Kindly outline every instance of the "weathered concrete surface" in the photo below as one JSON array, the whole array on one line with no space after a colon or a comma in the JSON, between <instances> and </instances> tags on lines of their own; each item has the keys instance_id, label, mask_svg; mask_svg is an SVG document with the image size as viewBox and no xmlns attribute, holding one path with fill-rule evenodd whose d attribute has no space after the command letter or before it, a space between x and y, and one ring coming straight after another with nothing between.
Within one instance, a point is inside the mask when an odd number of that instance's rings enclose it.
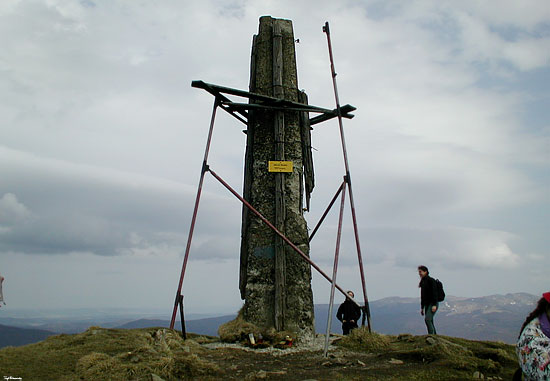
<instances>
[{"instance_id":1,"label":"weathered concrete surface","mask_svg":"<svg viewBox=\"0 0 550 381\"><path fill-rule=\"evenodd\" d=\"M250 113L247 131L247 149L245 159L244 197L268 219L279 227L282 232L305 253L309 255L309 249L307 225L303 215L303 151L310 149L309 144L304 145L299 112L291 112L255 111ZM243 213L240 284L241 296L245 301L244 316L246 320L259 326L295 331L303 335L313 333L313 302L311 286L311 270L308 263L284 243L280 244L275 234L245 208ZM297 81L295 50L292 22L265 16L260 19L259 34L254 37L251 61L250 91L271 96L283 95L286 100L299 101ZM293 173L277 174L268 172L268 163L271 159L293 161ZM276 176L282 180L282 200L276 201ZM281 41L282 64L276 61L274 66L273 58L276 54ZM277 120L284 121L284 128L276 140ZM277 69L282 66L282 86L277 81ZM280 29L282 37L275 36L275 50L274 45L274 30ZM306 136L310 132L307 125Z\"/></svg>"}]
</instances>

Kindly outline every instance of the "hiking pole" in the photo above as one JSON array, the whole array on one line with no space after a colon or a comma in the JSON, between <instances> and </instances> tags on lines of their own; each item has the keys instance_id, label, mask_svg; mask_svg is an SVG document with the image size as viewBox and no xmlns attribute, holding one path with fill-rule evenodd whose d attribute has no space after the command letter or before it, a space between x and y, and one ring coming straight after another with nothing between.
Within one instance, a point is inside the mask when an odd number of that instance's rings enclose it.
<instances>
[{"instance_id":1,"label":"hiking pole","mask_svg":"<svg viewBox=\"0 0 550 381\"><path fill-rule=\"evenodd\" d=\"M349 190L349 196L356 246L360 271L364 301L367 313L367 321L369 332L371 332L371 327L370 310L368 307L368 299L366 289L366 285L358 231L357 221L350 172L346 145L343 126L343 121L339 98L336 79L336 74L333 56L330 33L329 24L327 21L323 27L323 32L326 33L329 55L331 66L331 72L337 111L337 115L339 126L346 175L346 179Z\"/></svg>"}]
</instances>

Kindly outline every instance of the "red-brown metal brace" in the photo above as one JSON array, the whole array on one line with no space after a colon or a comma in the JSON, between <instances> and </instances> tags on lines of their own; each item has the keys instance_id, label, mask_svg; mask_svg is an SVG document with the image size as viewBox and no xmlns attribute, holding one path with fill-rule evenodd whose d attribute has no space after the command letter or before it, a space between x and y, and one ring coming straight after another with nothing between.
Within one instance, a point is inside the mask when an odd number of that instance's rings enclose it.
<instances>
[{"instance_id":1,"label":"red-brown metal brace","mask_svg":"<svg viewBox=\"0 0 550 381\"><path fill-rule=\"evenodd\" d=\"M319 221L313 230L309 238L309 242L311 242L313 238L328 214L332 207L345 185L345 180L340 186L337 191L330 203L321 217Z\"/></svg>"},{"instance_id":2,"label":"red-brown metal brace","mask_svg":"<svg viewBox=\"0 0 550 381\"><path fill-rule=\"evenodd\" d=\"M212 137L216 113L216 111L220 103L219 97L216 97L214 102L208 136L206 144L205 150L199 183L197 191L193 213L189 233L181 272L174 306L170 324L170 329L174 329L174 326L180 299L183 298L181 291L192 241L196 221L202 190L204 179L208 166L208 158ZM182 332L185 332L184 323L182 318Z\"/></svg>"},{"instance_id":3,"label":"red-brown metal brace","mask_svg":"<svg viewBox=\"0 0 550 381\"><path fill-rule=\"evenodd\" d=\"M337 236L333 268L331 287L329 307L327 322L327 326L325 340L324 354L325 358L328 354L328 351L330 332L332 322L332 318L334 301L334 293L335 289L340 247L342 226L344 209L345 204L346 184L345 179L341 189L341 198Z\"/></svg>"},{"instance_id":4,"label":"red-brown metal brace","mask_svg":"<svg viewBox=\"0 0 550 381\"><path fill-rule=\"evenodd\" d=\"M365 278L359 237L355 206L354 202L348 158L344 133L342 117L336 79L336 74L333 56L330 33L329 24L327 21L323 27L323 32L325 32L327 37L327 41L331 66L332 81L337 109L340 134L346 174L345 178L349 188L349 195L354 231L357 252L364 299L364 311L367 315L367 321L369 332L371 331L371 326L370 311L366 288Z\"/></svg>"},{"instance_id":5,"label":"red-brown metal brace","mask_svg":"<svg viewBox=\"0 0 550 381\"><path fill-rule=\"evenodd\" d=\"M263 222L270 228L280 237L297 253L305 260L327 280L331 283L334 281L317 265L304 253L281 232L268 220L257 210L237 192L216 173L211 169L207 166L207 171L238 199L251 211ZM347 295L345 290L335 283L335 288L339 290L343 295ZM358 302L353 301L358 305Z\"/></svg>"}]
</instances>

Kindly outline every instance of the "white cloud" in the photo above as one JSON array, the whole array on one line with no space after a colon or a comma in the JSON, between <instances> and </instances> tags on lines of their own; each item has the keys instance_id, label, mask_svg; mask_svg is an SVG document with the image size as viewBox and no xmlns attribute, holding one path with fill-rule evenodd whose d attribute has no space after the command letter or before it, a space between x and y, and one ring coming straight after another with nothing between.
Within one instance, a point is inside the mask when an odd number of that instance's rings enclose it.
<instances>
[{"instance_id":1,"label":"white cloud","mask_svg":"<svg viewBox=\"0 0 550 381\"><path fill-rule=\"evenodd\" d=\"M389 1L341 2L236 1L101 3L50 0L46 2L0 2L0 197L10 192L17 200L7 198L10 207L33 214L14 225L3 224L2 251L33 253L93 253L105 255L89 261L116 261L124 272L124 258L157 258L178 267L186 240L213 97L189 87L192 78L244 89L248 83L251 37L257 30L258 15L269 14L294 20L300 87L307 90L312 104L331 108L334 103L322 24L330 20L341 101L358 106L355 120L345 122L362 241L368 265L402 273L397 264L414 266L425 260L436 266L490 272L496 288L500 274L519 268L532 275L524 260L526 253L544 253L548 240L531 232L538 224L534 214L548 208L548 130L531 124L525 110L538 112L539 120L548 120L544 93L532 91L528 81L545 81L549 69L548 28L550 9L544 1L501 1L496 12L492 2ZM191 256L199 270L193 275L200 279L216 261L220 268L239 257L240 204L207 176ZM308 218L312 226L341 180L343 172L335 120L314 128L313 137L317 184ZM222 112L218 114L210 160L212 167L239 190L242 183L243 127ZM312 255L330 267L335 237L330 234L313 245ZM343 257L355 260L348 228ZM58 257L48 256L55 266Z\"/></svg>"},{"instance_id":2,"label":"white cloud","mask_svg":"<svg viewBox=\"0 0 550 381\"><path fill-rule=\"evenodd\" d=\"M0 170L3 174L3 180L11 184L18 194L22 193L33 211L32 218L29 209L9 193L0 198L0 223L4 234L0 247L2 251L30 254L66 254L76 252L86 252L100 255L169 256L178 257L184 248L187 236L185 231L188 227L195 191L194 187L172 181L98 167L76 164L37 156L0 147ZM234 204L220 214L221 206L231 200L226 194L220 195L206 189L202 196L201 213L198 226L206 226L224 232L223 226L239 216L238 203Z\"/></svg>"},{"instance_id":3,"label":"white cloud","mask_svg":"<svg viewBox=\"0 0 550 381\"><path fill-rule=\"evenodd\" d=\"M460 13L457 18L462 30L461 34L465 57L475 62L487 62L495 69L504 62L509 63L518 70L527 71L547 66L550 61L550 38L546 37L527 36L520 33L520 36L511 40L507 39L497 32L491 29L491 25L486 24L484 20L466 13Z\"/></svg>"},{"instance_id":4,"label":"white cloud","mask_svg":"<svg viewBox=\"0 0 550 381\"><path fill-rule=\"evenodd\" d=\"M516 65L521 71L526 71L544 67L550 63L550 38L542 38L540 39L526 39L506 44L503 48L503 55Z\"/></svg>"},{"instance_id":5,"label":"white cloud","mask_svg":"<svg viewBox=\"0 0 550 381\"><path fill-rule=\"evenodd\" d=\"M545 0L528 0L520 2L511 0L501 1L498 4L498 10L495 9L495 4L490 2L481 2L473 0L468 0L457 3L452 3L453 7L461 8L477 15L486 22L492 25L511 26L532 32L539 26L548 22L550 18L550 11Z\"/></svg>"},{"instance_id":6,"label":"white cloud","mask_svg":"<svg viewBox=\"0 0 550 381\"><path fill-rule=\"evenodd\" d=\"M431 266L455 268L501 269L516 268L521 262L521 257L510 248L510 243L517 239L513 234L495 230L458 227L450 227L428 226L422 227L383 226L360 228L360 240L364 247L362 253L367 266L391 262L394 266L412 268L421 264ZM312 257L316 258L326 265L331 264L334 253L334 236L330 234L314 237L312 249ZM356 266L356 251L350 225L344 229L344 236L341 259L343 265ZM335 227L331 226L325 229L335 232Z\"/></svg>"},{"instance_id":7,"label":"white cloud","mask_svg":"<svg viewBox=\"0 0 550 381\"><path fill-rule=\"evenodd\" d=\"M18 201L16 195L9 193L5 193L0 199L0 234L11 232L15 226L29 220L32 216L31 211L22 203Z\"/></svg>"}]
</instances>

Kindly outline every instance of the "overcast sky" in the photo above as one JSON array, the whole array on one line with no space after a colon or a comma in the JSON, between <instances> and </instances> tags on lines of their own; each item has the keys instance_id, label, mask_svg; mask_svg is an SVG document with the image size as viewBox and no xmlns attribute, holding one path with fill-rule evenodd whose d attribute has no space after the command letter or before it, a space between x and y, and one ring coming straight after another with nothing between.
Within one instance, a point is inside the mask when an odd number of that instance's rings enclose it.
<instances>
[{"instance_id":1,"label":"overcast sky","mask_svg":"<svg viewBox=\"0 0 550 381\"><path fill-rule=\"evenodd\" d=\"M307 91L311 104L333 109L334 102L326 42L321 26L330 21L341 102L357 106L356 117L345 123L369 297L418 296L416 266L423 263L445 284L447 295L474 296L513 292L541 293L549 289L550 137L550 8L547 1L266 1L189 1L1 0L0 9L0 273L5 276L4 293L8 308L128 307L165 309L170 314L177 286L213 99L208 93L189 87L194 79L242 89L248 88L251 39L263 14L294 20L299 86ZM240 305L238 279L241 205L212 178L207 177L184 288L188 312L234 312ZM336 120L318 125L312 133L317 182L307 220L313 227L344 175ZM241 191L245 137L242 124L222 112L216 122L210 166ZM338 281L342 287L359 291L360 284L348 214ZM311 257L330 273L336 233L336 210L312 244ZM329 285L315 274L314 293L316 303L327 303Z\"/></svg>"}]
</instances>

